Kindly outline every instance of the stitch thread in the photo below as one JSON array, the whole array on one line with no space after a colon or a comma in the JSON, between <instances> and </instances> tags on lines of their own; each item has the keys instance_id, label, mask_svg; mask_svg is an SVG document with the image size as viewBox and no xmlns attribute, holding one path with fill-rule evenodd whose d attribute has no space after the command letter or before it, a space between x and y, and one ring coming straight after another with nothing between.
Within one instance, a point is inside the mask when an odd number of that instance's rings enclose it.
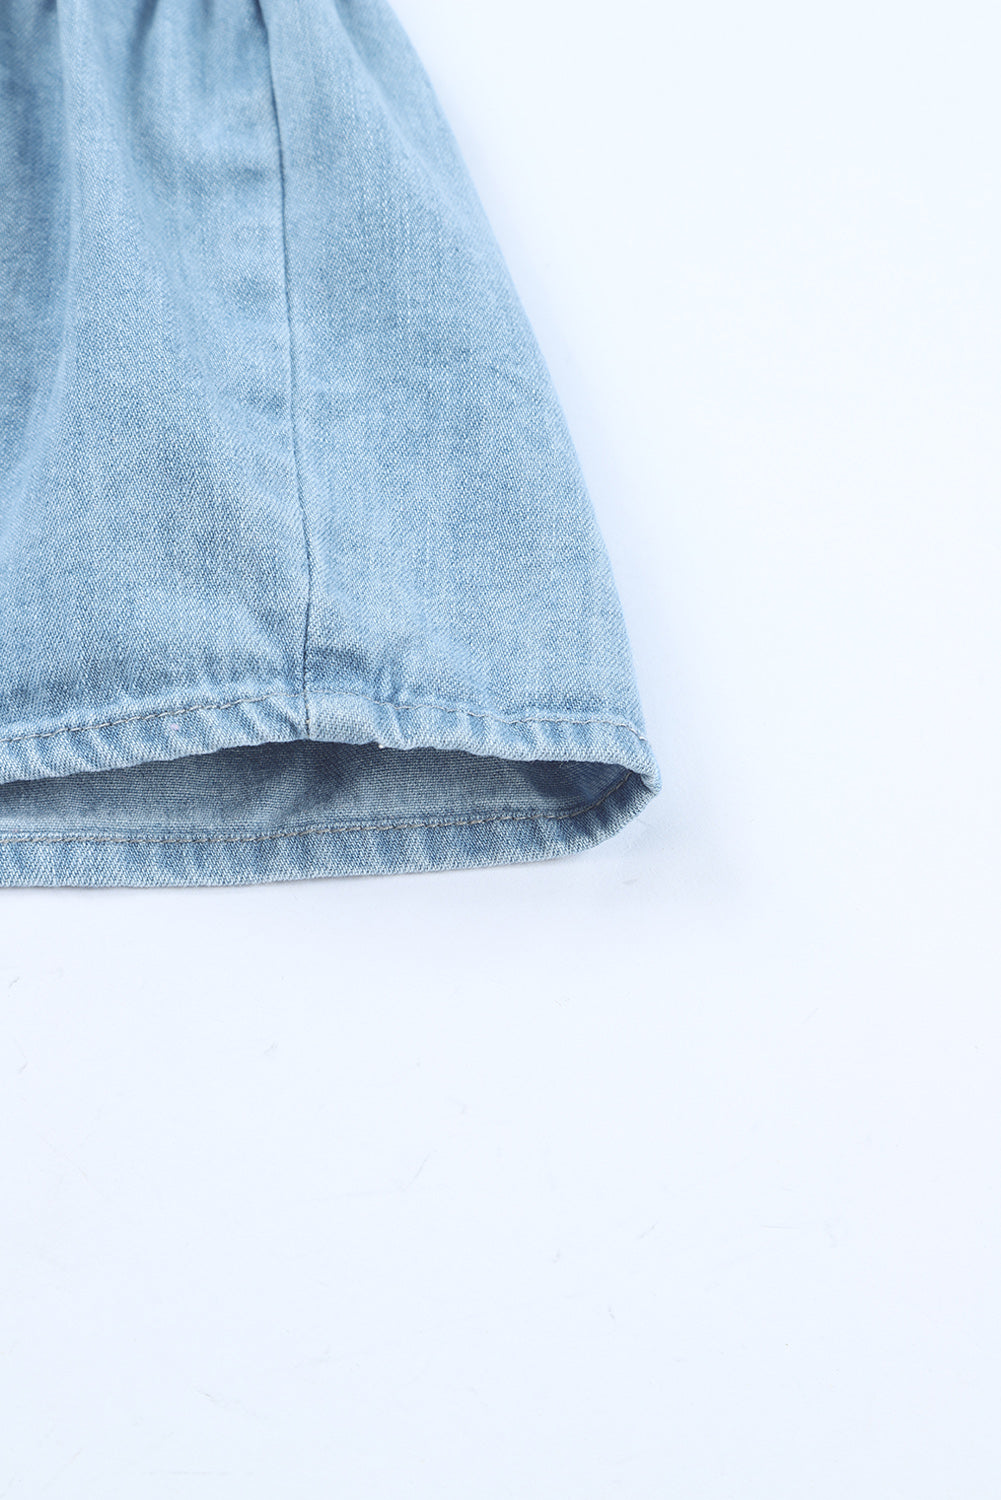
<instances>
[{"instance_id":1,"label":"stitch thread","mask_svg":"<svg viewBox=\"0 0 1001 1500\"><path fill-rule=\"evenodd\" d=\"M131 723L144 722L162 718L179 717L198 712L227 709L242 704L295 699L298 694L279 693L223 702L192 706L180 709L174 708L150 714L123 718L91 725L83 725L10 738L0 740L0 746L68 734L87 732Z\"/></svg>"},{"instance_id":2,"label":"stitch thread","mask_svg":"<svg viewBox=\"0 0 1001 1500\"><path fill-rule=\"evenodd\" d=\"M649 743L645 736L625 721L602 718L579 718L561 717L551 718L536 716L517 719L491 713L476 711L463 707L448 706L430 703L398 704L388 700L379 700L354 693L346 693L342 695L331 694L332 697L342 696L379 706L388 706L397 711L418 711L423 709L473 718L480 718L511 725L526 724L572 724L576 725L599 724L626 729L644 743Z\"/></svg>"},{"instance_id":3,"label":"stitch thread","mask_svg":"<svg viewBox=\"0 0 1001 1500\"><path fill-rule=\"evenodd\" d=\"M313 582L312 554L302 480L302 473L295 417L295 355L290 290L284 149L267 25L262 6L258 0L257 8L264 33L271 87L271 97L278 151L278 173L281 202L282 266L285 305L289 340L288 387L290 439L296 482L296 489L302 524L307 576L307 592L304 621L302 662L302 687L305 721L305 738L312 739L307 681L307 666Z\"/></svg>"},{"instance_id":4,"label":"stitch thread","mask_svg":"<svg viewBox=\"0 0 1001 1500\"><path fill-rule=\"evenodd\" d=\"M562 813L549 814L536 812L530 813L494 815L482 818L393 823L384 825L319 826L268 834L237 836L233 835L199 836L176 838L122 838L74 836L19 836L0 838L0 845L27 843L134 844L152 844L161 845L230 842L259 842L321 834L344 834L358 832L405 831L410 829L463 827L505 821L561 821L579 817L599 807L636 773L629 771L595 801L583 807Z\"/></svg>"},{"instance_id":5,"label":"stitch thread","mask_svg":"<svg viewBox=\"0 0 1001 1500\"><path fill-rule=\"evenodd\" d=\"M501 715L458 707L429 703L399 704L354 693L346 693L338 696L377 706L387 706L399 712L427 710L459 717L479 718L509 725L534 724L604 725L625 729L644 744L650 743L646 737L626 721L601 718L543 717L509 718ZM0 746L68 734L80 733L173 716L178 717L197 712L221 710L250 703L293 700L300 695L289 693L276 693L226 702L195 705L180 709L174 708L150 714L123 718L91 725L81 725L40 733L0 739Z\"/></svg>"}]
</instances>

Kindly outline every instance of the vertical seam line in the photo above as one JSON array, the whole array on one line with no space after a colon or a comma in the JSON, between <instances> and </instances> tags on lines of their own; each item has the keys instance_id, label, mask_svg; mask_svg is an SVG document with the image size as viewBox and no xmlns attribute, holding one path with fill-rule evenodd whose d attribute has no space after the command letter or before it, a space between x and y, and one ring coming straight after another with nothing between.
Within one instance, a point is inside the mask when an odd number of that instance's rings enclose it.
<instances>
[{"instance_id":1,"label":"vertical seam line","mask_svg":"<svg viewBox=\"0 0 1001 1500\"><path fill-rule=\"evenodd\" d=\"M268 28L261 0L257 0L257 7L264 32L269 74L272 108L278 147L278 169L281 205L282 262L285 305L289 345L289 421L293 462L296 479L296 489L301 517L307 570L307 586L302 657L302 691L305 719L306 740L312 739L307 678L307 669L313 582L312 552L304 497L297 431L295 394L296 380L296 358L289 283L289 267L284 146L276 94Z\"/></svg>"}]
</instances>

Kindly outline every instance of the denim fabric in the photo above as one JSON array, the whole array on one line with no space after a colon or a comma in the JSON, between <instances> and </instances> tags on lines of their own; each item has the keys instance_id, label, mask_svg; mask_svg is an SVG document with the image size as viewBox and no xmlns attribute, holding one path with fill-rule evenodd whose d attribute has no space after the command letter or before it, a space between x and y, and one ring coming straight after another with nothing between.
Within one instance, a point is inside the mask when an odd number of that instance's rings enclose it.
<instances>
[{"instance_id":1,"label":"denim fabric","mask_svg":"<svg viewBox=\"0 0 1001 1500\"><path fill-rule=\"evenodd\" d=\"M556 856L611 835L658 790L616 592L571 441L542 359L447 124L407 39L379 0L6 0L0 8L0 527L0 883L48 885L207 884L471 866Z\"/></svg>"}]
</instances>

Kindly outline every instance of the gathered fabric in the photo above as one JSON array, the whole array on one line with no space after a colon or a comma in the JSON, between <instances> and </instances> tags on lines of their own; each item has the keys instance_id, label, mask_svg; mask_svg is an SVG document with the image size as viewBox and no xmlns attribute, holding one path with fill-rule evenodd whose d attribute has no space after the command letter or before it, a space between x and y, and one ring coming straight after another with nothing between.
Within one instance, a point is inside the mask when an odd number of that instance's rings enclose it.
<instances>
[{"instance_id":1,"label":"gathered fabric","mask_svg":"<svg viewBox=\"0 0 1001 1500\"><path fill-rule=\"evenodd\" d=\"M583 849L616 832L657 792L660 774L645 735L627 638L610 566L552 382L446 121L410 44L383 0L3 0L0 16L0 608L0 883L8 885L194 885L453 868L545 858Z\"/></svg>"}]
</instances>

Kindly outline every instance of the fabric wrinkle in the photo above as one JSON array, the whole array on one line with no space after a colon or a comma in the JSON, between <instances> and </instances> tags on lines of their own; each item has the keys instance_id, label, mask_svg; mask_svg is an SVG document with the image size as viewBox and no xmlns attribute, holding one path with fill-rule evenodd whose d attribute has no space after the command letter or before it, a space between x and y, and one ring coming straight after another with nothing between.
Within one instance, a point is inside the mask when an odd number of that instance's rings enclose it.
<instances>
[{"instance_id":1,"label":"fabric wrinkle","mask_svg":"<svg viewBox=\"0 0 1001 1500\"><path fill-rule=\"evenodd\" d=\"M625 625L606 550L555 387L449 125L413 48L385 0L89 0L9 0L0 13L0 180L12 227L0 270L0 885L210 885L505 864L578 852L617 832L657 793L661 777L645 731Z\"/></svg>"}]
</instances>

